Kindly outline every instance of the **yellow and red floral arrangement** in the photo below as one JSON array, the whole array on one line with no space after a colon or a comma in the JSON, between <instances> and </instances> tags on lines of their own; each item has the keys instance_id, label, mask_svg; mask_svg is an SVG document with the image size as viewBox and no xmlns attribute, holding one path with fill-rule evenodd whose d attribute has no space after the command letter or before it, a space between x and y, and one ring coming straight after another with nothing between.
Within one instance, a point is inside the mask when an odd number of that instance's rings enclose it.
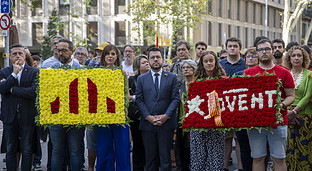
<instances>
[{"instance_id":1,"label":"yellow and red floral arrangement","mask_svg":"<svg viewBox=\"0 0 312 171\"><path fill-rule=\"evenodd\" d=\"M196 81L190 84L187 98L185 101L185 116L183 122L182 128L186 130L203 130L207 129L234 130L256 128L276 128L277 124L283 122L283 117L279 111L280 109L279 104L281 100L281 94L279 90L280 84L277 76L269 76L245 77L236 78L198 81Z\"/></svg>"},{"instance_id":2,"label":"yellow and red floral arrangement","mask_svg":"<svg viewBox=\"0 0 312 171\"><path fill-rule=\"evenodd\" d=\"M115 70L98 68L96 69L70 69L66 70L60 69L43 69L40 71L39 82L39 101L40 117L39 122L43 125L59 124L64 125L89 125L96 124L100 125L115 124L123 124L126 122L125 107L124 75L120 69Z\"/></svg>"}]
</instances>

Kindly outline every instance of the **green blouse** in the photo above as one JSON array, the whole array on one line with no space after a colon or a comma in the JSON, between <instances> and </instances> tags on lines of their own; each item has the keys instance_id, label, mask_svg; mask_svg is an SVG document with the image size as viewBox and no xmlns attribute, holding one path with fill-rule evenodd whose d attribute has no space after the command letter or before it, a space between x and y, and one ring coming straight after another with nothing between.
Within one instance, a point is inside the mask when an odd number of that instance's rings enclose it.
<instances>
[{"instance_id":1,"label":"green blouse","mask_svg":"<svg viewBox=\"0 0 312 171\"><path fill-rule=\"evenodd\" d=\"M295 91L295 100L292 105L293 106L297 106L301 108L302 110L298 113L301 114L312 114L312 105L311 101L312 97L312 71L305 69L303 72L303 76L302 80L300 84Z\"/></svg>"}]
</instances>

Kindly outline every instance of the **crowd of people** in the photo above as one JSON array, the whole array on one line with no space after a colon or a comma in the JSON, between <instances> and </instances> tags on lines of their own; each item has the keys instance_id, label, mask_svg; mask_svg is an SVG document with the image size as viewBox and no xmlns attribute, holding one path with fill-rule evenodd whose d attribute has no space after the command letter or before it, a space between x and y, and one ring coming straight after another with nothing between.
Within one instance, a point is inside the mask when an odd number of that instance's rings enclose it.
<instances>
[{"instance_id":1,"label":"crowd of people","mask_svg":"<svg viewBox=\"0 0 312 171\"><path fill-rule=\"evenodd\" d=\"M235 141L238 170L251 171L264 171L268 165L268 161L272 159L275 171L294 170L312 170L311 142L312 100L311 64L312 54L310 48L306 45L301 46L295 42L291 42L286 46L282 39L271 40L263 36L255 37L254 46L247 49L242 55L242 43L240 39L235 37L228 38L225 43L225 48L217 53L207 50L207 43L200 41L195 44L195 59L190 58L191 46L189 42L180 39L175 45L176 55L170 64L165 61L162 50L154 45L147 48L146 52L139 54L136 48L131 45L125 45L121 52L115 45L108 43L102 43L92 52L83 47L74 47L72 42L60 36L53 36L51 49L54 55L40 64L40 57L36 55L31 56L29 50L20 44L15 44L10 47L10 66L0 70L1 115L4 131L1 147L1 151L6 153L6 166L9 171L17 170L19 166L26 171L33 169L40 170L42 155L40 141L48 141L48 158L47 169L54 171L68 170L77 171L84 170L115 171L153 171L157 170L170 171L174 166L176 171L207 171L228 170L231 162L232 142ZM128 117L132 120L128 126L112 125L105 127L95 126L91 129L54 125L45 130L35 125L34 118L38 114L35 108L37 80L37 76L41 68L57 69L65 67L79 69L104 67L113 70L120 66L128 77L129 97ZM200 131L195 130L188 132L182 130L180 120L183 116L184 105L181 100L187 91L190 83L201 78L221 79L226 77L230 78L234 76L263 74L264 72L273 73L281 80L282 101L281 106L284 121L271 131L253 129L234 132L221 132L212 130ZM85 155L89 161L86 167ZM88 154L83 154L86 148ZM130 154L132 150L132 160Z\"/></svg>"}]
</instances>

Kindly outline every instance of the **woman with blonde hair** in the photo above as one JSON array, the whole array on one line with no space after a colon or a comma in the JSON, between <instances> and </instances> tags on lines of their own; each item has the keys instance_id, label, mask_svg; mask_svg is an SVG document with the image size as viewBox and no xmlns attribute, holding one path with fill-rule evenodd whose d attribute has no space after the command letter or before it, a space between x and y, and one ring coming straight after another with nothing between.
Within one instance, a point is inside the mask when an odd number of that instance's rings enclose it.
<instances>
[{"instance_id":1,"label":"woman with blonde hair","mask_svg":"<svg viewBox=\"0 0 312 171\"><path fill-rule=\"evenodd\" d=\"M299 46L293 46L287 53L284 62L284 66L288 68L294 80L295 84L295 100L292 105L288 109L288 137L287 142L286 163L288 170L312 170L312 160L311 149L312 133L311 129L312 125L312 106L311 102L312 96L312 72L307 69L310 63L309 55L304 49Z\"/></svg>"}]
</instances>

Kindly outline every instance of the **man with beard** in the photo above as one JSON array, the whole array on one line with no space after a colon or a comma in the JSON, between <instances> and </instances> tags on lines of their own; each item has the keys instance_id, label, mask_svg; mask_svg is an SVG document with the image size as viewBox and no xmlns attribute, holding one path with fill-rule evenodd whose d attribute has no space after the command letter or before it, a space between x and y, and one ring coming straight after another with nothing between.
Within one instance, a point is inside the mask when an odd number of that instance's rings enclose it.
<instances>
[{"instance_id":1,"label":"man with beard","mask_svg":"<svg viewBox=\"0 0 312 171\"><path fill-rule=\"evenodd\" d=\"M283 59L283 54L285 51L285 44L283 40L281 39L275 39L271 42L273 42L273 56L274 58L272 60L274 64L278 65L282 65Z\"/></svg>"},{"instance_id":2,"label":"man with beard","mask_svg":"<svg viewBox=\"0 0 312 171\"><path fill-rule=\"evenodd\" d=\"M50 129L50 134L52 145L52 158L51 162L52 170L58 171L62 170L64 158L66 153L65 146L67 140L67 145L69 152L69 157L71 170L77 170L77 171L81 170L82 164L83 156L81 145L82 140L83 142L84 134L84 128L80 128L72 127L73 128L64 127L61 125L53 125ZM59 40L59 42L56 50L59 56L59 61L53 65L54 68L58 68L62 66L73 68L79 68L80 64L72 60L71 56L74 51L74 47L72 42L66 39Z\"/></svg>"},{"instance_id":3,"label":"man with beard","mask_svg":"<svg viewBox=\"0 0 312 171\"><path fill-rule=\"evenodd\" d=\"M160 48L154 47L148 51L148 59L151 69L152 70L138 77L136 91L136 103L141 112L140 128L142 131L142 136L145 150L146 160L145 166L147 171L155 170L159 170L159 166L163 171L171 171L171 149L174 130L177 126L177 120L176 109L178 106L180 101L179 94L179 90L177 78L175 74L162 70L163 57Z\"/></svg>"},{"instance_id":4,"label":"man with beard","mask_svg":"<svg viewBox=\"0 0 312 171\"><path fill-rule=\"evenodd\" d=\"M133 65L133 61L135 57L136 52L135 48L131 45L125 45L124 47L124 51L123 56L124 54L124 60L121 64L121 65L123 69L126 73L128 77L133 76L134 76Z\"/></svg>"},{"instance_id":5,"label":"man with beard","mask_svg":"<svg viewBox=\"0 0 312 171\"><path fill-rule=\"evenodd\" d=\"M58 68L62 66L64 66L74 68L80 68L80 64L75 61L71 58L72 53L74 52L73 48L73 44L68 40L67 39L64 39L60 40L57 47L55 51L57 52L59 60L59 62L57 62L52 65L54 68Z\"/></svg>"},{"instance_id":6,"label":"man with beard","mask_svg":"<svg viewBox=\"0 0 312 171\"><path fill-rule=\"evenodd\" d=\"M54 36L53 35L51 49L53 52L53 56L45 60L42 65L42 68L47 68L51 67L54 63L58 62L58 56L55 50L56 50L57 45L59 41L59 40L63 39L63 37L58 35Z\"/></svg>"},{"instance_id":7,"label":"man with beard","mask_svg":"<svg viewBox=\"0 0 312 171\"><path fill-rule=\"evenodd\" d=\"M253 162L252 170L256 171L260 171L265 170L265 158L267 155L267 144L269 144L270 157L272 157L274 166L274 170L278 171L282 171L287 170L285 160L286 155L287 133L287 111L286 107L292 104L295 98L295 85L292 76L288 70L281 66L274 64L272 60L273 58L273 43L268 39L261 39L257 44L256 48L259 58L260 64L248 69L244 73L248 75L254 75L258 74L262 75L265 71L270 74L275 73L280 80L282 84L280 89L282 93L282 99L284 99L281 104L281 107L285 109L281 111L283 118L283 122L274 129L270 131L271 130L263 130L260 132L256 129L248 130L248 134Z\"/></svg>"},{"instance_id":8,"label":"man with beard","mask_svg":"<svg viewBox=\"0 0 312 171\"><path fill-rule=\"evenodd\" d=\"M201 55L207 50L207 44L202 41L200 41L196 43L195 46L195 50L196 56L195 60L198 64Z\"/></svg>"}]
</instances>

